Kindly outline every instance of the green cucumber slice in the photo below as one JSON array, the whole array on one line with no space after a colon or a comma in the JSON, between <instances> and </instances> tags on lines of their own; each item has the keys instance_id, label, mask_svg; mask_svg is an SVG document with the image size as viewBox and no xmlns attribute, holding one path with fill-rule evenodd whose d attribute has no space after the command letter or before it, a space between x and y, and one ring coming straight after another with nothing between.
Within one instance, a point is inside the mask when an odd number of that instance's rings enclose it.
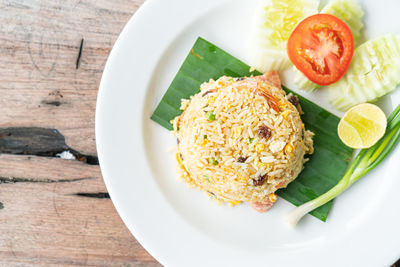
<instances>
[{"instance_id":1,"label":"green cucumber slice","mask_svg":"<svg viewBox=\"0 0 400 267\"><path fill-rule=\"evenodd\" d=\"M291 33L300 21L309 16L318 13L319 0L262 0L256 10L254 18L254 25L250 40L249 53L251 66L262 72L273 70L282 70L288 68L291 64L286 52L286 43Z\"/></svg>"},{"instance_id":2,"label":"green cucumber slice","mask_svg":"<svg viewBox=\"0 0 400 267\"><path fill-rule=\"evenodd\" d=\"M320 85L316 84L311 81L299 70L294 66L293 65L294 78L294 82L298 87L298 88L303 90L306 91L313 91L321 87Z\"/></svg>"},{"instance_id":3,"label":"green cucumber slice","mask_svg":"<svg viewBox=\"0 0 400 267\"><path fill-rule=\"evenodd\" d=\"M374 100L394 90L400 82L400 37L392 34L390 34L366 42L358 47L354 52L353 59L351 64L344 77L336 83L328 86L330 102L337 108L344 111L357 104Z\"/></svg>"},{"instance_id":4,"label":"green cucumber slice","mask_svg":"<svg viewBox=\"0 0 400 267\"><path fill-rule=\"evenodd\" d=\"M361 35L361 31L363 27L362 18L365 15L361 7L357 2L357 0L333 0L328 3L321 11L321 13L331 14L337 17L346 23L352 32L355 43L358 41Z\"/></svg>"}]
</instances>

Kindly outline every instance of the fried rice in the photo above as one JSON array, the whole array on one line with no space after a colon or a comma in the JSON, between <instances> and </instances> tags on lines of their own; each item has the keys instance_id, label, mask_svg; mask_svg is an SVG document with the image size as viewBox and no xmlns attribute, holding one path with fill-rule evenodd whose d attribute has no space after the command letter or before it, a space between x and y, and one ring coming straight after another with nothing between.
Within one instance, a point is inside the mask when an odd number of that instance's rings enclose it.
<instances>
[{"instance_id":1,"label":"fried rice","mask_svg":"<svg viewBox=\"0 0 400 267\"><path fill-rule=\"evenodd\" d=\"M280 188L284 188L299 175L306 160L303 156L313 153L313 133L305 129L300 117L301 109L297 97L285 94L281 87L281 83L277 72L268 72L263 75L251 77L235 78L224 76L215 81L211 80L201 85L201 91L187 100L182 100L182 107L183 113L172 121L174 128L173 133L177 138L177 150L176 159L178 163L178 172L180 176L189 186L198 188L208 193L210 197L220 202L227 202L233 205L248 201L257 211L267 211L277 199L275 191Z\"/></svg>"}]
</instances>

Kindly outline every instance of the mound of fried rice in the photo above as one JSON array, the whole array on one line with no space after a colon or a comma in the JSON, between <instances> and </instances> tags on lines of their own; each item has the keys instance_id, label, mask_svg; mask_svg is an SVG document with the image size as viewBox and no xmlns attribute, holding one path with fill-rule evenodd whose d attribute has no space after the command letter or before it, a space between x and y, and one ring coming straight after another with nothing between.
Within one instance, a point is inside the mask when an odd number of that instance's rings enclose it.
<instances>
[{"instance_id":1,"label":"mound of fried rice","mask_svg":"<svg viewBox=\"0 0 400 267\"><path fill-rule=\"evenodd\" d=\"M172 121L174 126L174 134L177 138L178 147L176 156L179 175L187 184L205 191L214 199L221 202L227 202L233 205L243 202L248 202L257 210L261 212L269 209L278 198L274 193L277 189L285 187L299 175L306 161L304 155L313 153L313 133L305 129L300 117L301 109L297 97L285 94L281 87L281 83L277 72L270 72L260 76L237 78L224 76L215 81L211 80L201 85L201 91L189 100L182 100L182 107L183 113Z\"/></svg>"}]
</instances>

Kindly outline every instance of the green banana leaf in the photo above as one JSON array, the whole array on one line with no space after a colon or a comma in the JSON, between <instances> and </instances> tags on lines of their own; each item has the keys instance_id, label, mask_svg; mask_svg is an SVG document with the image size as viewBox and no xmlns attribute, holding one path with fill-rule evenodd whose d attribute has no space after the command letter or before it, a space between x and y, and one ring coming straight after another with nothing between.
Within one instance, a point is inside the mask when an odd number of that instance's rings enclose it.
<instances>
[{"instance_id":1,"label":"green banana leaf","mask_svg":"<svg viewBox=\"0 0 400 267\"><path fill-rule=\"evenodd\" d=\"M342 143L337 134L337 126L340 119L334 115L303 97L298 96L304 113L302 119L306 128L314 132L314 147L315 151L296 180L289 184L287 188L278 190L277 195L297 206L311 200L324 193L337 184L345 172L353 151ZM150 118L167 129L172 130L171 120L181 113L180 107L181 99L189 97L199 92L201 84L211 78L216 79L224 75L239 77L262 74L257 71L250 72L250 67L226 52L207 41L199 37L184 62L159 104ZM332 202L332 201L309 213L322 221L326 221ZM286 92L296 94L285 87Z\"/></svg>"}]
</instances>

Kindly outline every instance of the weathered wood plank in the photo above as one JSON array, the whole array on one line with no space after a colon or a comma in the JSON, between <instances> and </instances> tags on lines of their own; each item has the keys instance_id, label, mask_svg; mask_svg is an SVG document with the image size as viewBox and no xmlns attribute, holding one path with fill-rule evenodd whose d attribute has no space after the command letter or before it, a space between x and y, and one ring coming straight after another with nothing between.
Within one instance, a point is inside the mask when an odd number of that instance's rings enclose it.
<instances>
[{"instance_id":1,"label":"weathered wood plank","mask_svg":"<svg viewBox=\"0 0 400 267\"><path fill-rule=\"evenodd\" d=\"M19 154L44 155L54 155L70 148L65 144L65 138L55 129L51 129L32 127L21 127L19 128L0 128L0 153Z\"/></svg>"},{"instance_id":2,"label":"weathered wood plank","mask_svg":"<svg viewBox=\"0 0 400 267\"><path fill-rule=\"evenodd\" d=\"M43 157L7 155L2 154L0 158L0 177L10 181L0 184L0 201L4 206L0 212L0 266L27 265L37 264L45 266L52 265L56 266L65 265L124 266L160 266L157 262L135 241L120 219L113 206L111 200L104 196L106 191L98 166L85 164L79 161ZM22 181L17 177L25 177Z\"/></svg>"},{"instance_id":3,"label":"weathered wood plank","mask_svg":"<svg viewBox=\"0 0 400 267\"><path fill-rule=\"evenodd\" d=\"M140 246L137 242L133 242L131 235L121 222L110 200L79 197L74 194L88 188L96 191L103 190L103 185L97 180L88 179L80 182L43 184L31 183L2 184L0 191L2 199L7 205L1 210L2 216L0 243L0 261L5 266L10 263L21 262L31 264L40 259L40 263L110 266L115 266L125 264L131 264L135 266L158 266L154 261Z\"/></svg>"},{"instance_id":4,"label":"weathered wood plank","mask_svg":"<svg viewBox=\"0 0 400 267\"><path fill-rule=\"evenodd\" d=\"M99 179L102 183L102 179L100 169L97 165L91 165L75 160L67 160L59 158L40 157L24 155L16 155L0 154L0 175L1 179L25 179L32 182L47 181L47 182L65 180L88 179ZM0 190L3 185L0 184Z\"/></svg>"},{"instance_id":5,"label":"weathered wood plank","mask_svg":"<svg viewBox=\"0 0 400 267\"><path fill-rule=\"evenodd\" d=\"M114 42L126 22L144 0L118 0L114 1L98 0L35 1L31 0L0 1L0 63L3 67L0 76L0 129L13 131L13 135L0 136L0 153L25 154L30 155L16 155L0 154L0 255L0 266L160 266L157 262L136 242L121 221L112 204L102 180L99 167L76 160L64 160L53 156L64 149L71 150L78 156L96 156L94 129L94 118L97 89L106 60ZM59 134L53 136L39 128L57 129ZM25 127L39 127L28 135ZM80 53L80 59L77 69L77 60Z\"/></svg>"},{"instance_id":6,"label":"weathered wood plank","mask_svg":"<svg viewBox=\"0 0 400 267\"><path fill-rule=\"evenodd\" d=\"M13 127L9 128L0 128L0 153L16 154L33 155L53 157L57 156L61 157L63 153L68 153L69 157L94 165L98 165L98 160L97 156L88 155L84 155L67 145L64 138L58 130L52 129L33 127Z\"/></svg>"},{"instance_id":7,"label":"weathered wood plank","mask_svg":"<svg viewBox=\"0 0 400 267\"><path fill-rule=\"evenodd\" d=\"M0 1L0 65L5 67L0 75L0 127L24 127L31 126L58 129L65 137L68 145L84 154L96 154L94 136L94 116L97 90L104 65L114 42L124 25L143 0L92 1L88 0L50 1L23 1ZM76 62L82 38L85 39L82 50L80 65L76 70Z\"/></svg>"}]
</instances>

